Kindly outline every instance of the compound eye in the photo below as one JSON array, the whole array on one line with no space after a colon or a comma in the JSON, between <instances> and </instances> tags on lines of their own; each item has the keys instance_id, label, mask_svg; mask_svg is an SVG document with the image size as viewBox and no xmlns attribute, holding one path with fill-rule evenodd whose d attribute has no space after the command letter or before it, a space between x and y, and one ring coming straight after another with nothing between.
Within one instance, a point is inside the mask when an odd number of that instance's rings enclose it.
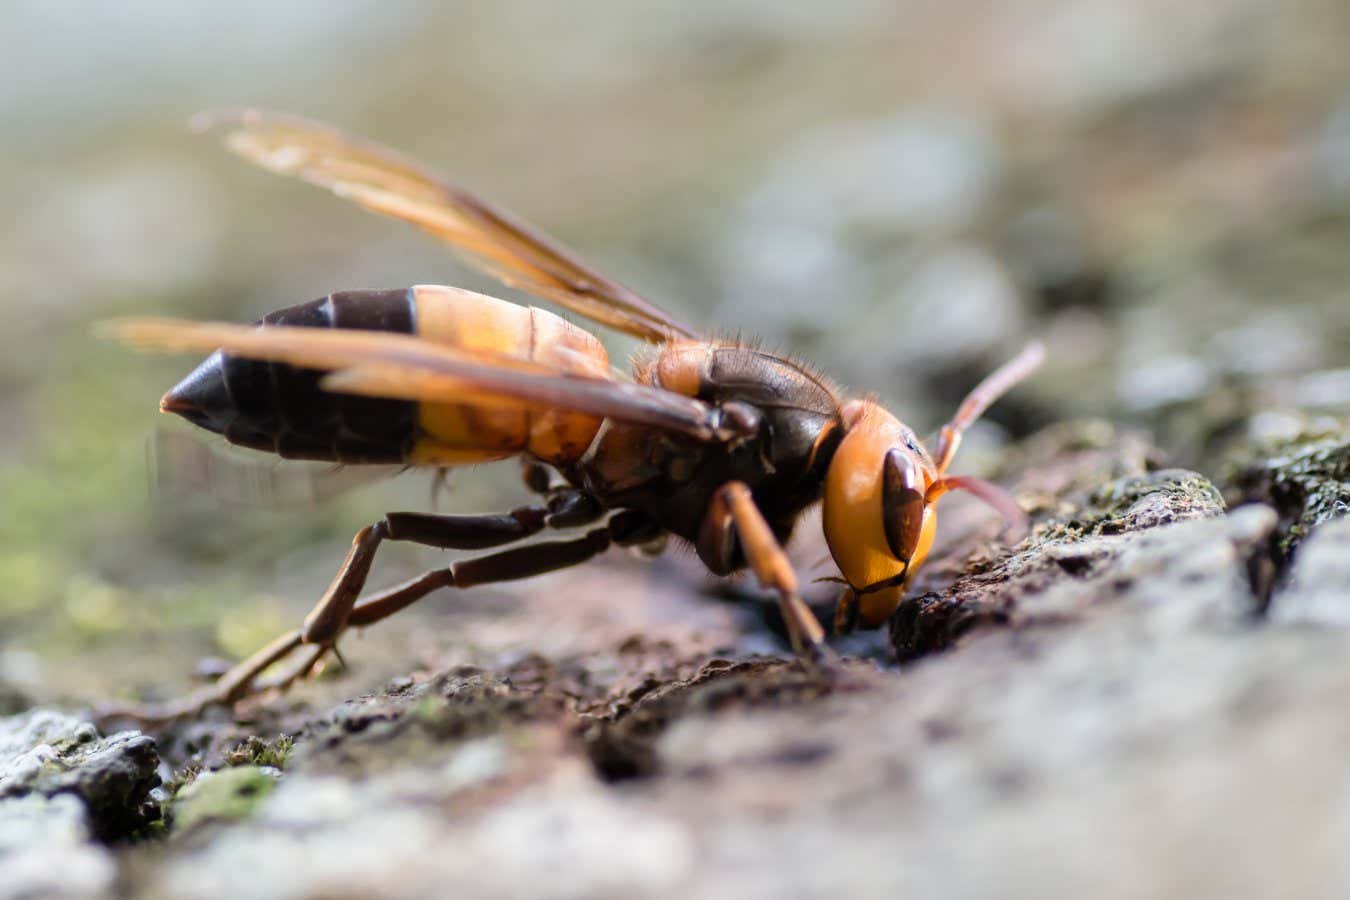
<instances>
[{"instance_id":1,"label":"compound eye","mask_svg":"<svg viewBox=\"0 0 1350 900\"><path fill-rule=\"evenodd\" d=\"M893 448L885 455L882 502L883 523L888 544L893 555L906 564L913 556L920 542L925 504L925 487L922 474L913 455L900 448Z\"/></svg>"}]
</instances>

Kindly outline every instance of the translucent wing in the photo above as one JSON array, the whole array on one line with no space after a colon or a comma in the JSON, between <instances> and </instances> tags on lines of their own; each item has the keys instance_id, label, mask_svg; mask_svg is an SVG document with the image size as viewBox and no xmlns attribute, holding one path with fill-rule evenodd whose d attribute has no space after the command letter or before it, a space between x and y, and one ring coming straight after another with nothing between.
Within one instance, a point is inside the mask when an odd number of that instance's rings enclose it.
<instances>
[{"instance_id":1,"label":"translucent wing","mask_svg":"<svg viewBox=\"0 0 1350 900\"><path fill-rule=\"evenodd\" d=\"M411 335L380 331L336 330L271 325L263 327L183 320L146 318L120 320L103 326L110 335L144 349L209 351L217 349L244 357L331 371L323 386L336 392L431 402L488 405L528 404L573 411L678 432L703 441L725 440L735 436L734 426L723 424L719 411L698 400L646 385L559 373L533 362L443 345Z\"/></svg>"},{"instance_id":2,"label":"translucent wing","mask_svg":"<svg viewBox=\"0 0 1350 900\"><path fill-rule=\"evenodd\" d=\"M552 301L587 318L655 343L678 337L696 337L695 332L631 290L588 267L576 254L505 210L490 205L389 148L320 123L284 114L249 109L198 114L192 122L197 129L226 128L225 142L233 152L270 171L297 177L327 189L369 210L409 222L453 246L472 263L508 285Z\"/></svg>"}]
</instances>

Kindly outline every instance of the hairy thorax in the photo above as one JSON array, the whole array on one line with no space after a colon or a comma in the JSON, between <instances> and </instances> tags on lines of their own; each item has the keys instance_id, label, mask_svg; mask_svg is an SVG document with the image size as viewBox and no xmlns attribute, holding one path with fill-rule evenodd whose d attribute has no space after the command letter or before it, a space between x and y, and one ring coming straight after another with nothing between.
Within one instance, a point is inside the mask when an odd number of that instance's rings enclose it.
<instances>
[{"instance_id":1,"label":"hairy thorax","mask_svg":"<svg viewBox=\"0 0 1350 900\"><path fill-rule=\"evenodd\" d=\"M655 359L636 365L635 376L640 382L693 397L720 407L739 403L758 416L759 426L753 436L730 446L704 443L648 428L607 422L579 472L583 485L608 506L650 509L665 530L694 541L714 490L730 481L742 481L752 489L757 504L779 537L786 538L798 514L820 498L824 474L843 430L836 389L801 364L757 348L733 342L678 342L664 346Z\"/></svg>"}]
</instances>

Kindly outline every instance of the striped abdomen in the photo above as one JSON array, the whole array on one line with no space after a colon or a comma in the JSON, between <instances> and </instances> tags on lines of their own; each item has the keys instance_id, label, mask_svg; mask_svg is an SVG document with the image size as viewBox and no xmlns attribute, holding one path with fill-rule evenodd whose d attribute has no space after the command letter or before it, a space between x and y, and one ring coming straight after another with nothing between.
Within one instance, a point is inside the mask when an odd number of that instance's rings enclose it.
<instances>
[{"instance_id":1,"label":"striped abdomen","mask_svg":"<svg viewBox=\"0 0 1350 900\"><path fill-rule=\"evenodd\" d=\"M573 462L586 448L601 424L594 417L519 406L492 408L451 403L435 404L337 394L319 389L320 371L247 359L217 351L163 398L162 407L239 444L292 458L354 463L408 463L416 465L452 465L497 459L528 452L549 462ZM360 329L415 334L438 342L537 362L562 372L608 377L608 357L595 337L548 312L440 285L376 291L347 291L268 314L261 324Z\"/></svg>"}]
</instances>

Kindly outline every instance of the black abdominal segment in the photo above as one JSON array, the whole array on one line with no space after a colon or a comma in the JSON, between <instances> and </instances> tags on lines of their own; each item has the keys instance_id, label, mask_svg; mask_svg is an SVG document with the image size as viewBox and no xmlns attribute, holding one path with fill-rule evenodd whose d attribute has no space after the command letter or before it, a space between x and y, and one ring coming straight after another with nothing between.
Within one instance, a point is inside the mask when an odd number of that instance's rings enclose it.
<instances>
[{"instance_id":1,"label":"black abdominal segment","mask_svg":"<svg viewBox=\"0 0 1350 900\"><path fill-rule=\"evenodd\" d=\"M402 461L415 438L417 419L416 402L335 394L320 389L321 372L283 364L246 359L216 351L165 396L161 407L225 437L232 443L277 454L285 458L354 463L394 463ZM273 312L264 318L261 324L375 330L415 334L415 302L412 289L337 292L320 299Z\"/></svg>"}]
</instances>

